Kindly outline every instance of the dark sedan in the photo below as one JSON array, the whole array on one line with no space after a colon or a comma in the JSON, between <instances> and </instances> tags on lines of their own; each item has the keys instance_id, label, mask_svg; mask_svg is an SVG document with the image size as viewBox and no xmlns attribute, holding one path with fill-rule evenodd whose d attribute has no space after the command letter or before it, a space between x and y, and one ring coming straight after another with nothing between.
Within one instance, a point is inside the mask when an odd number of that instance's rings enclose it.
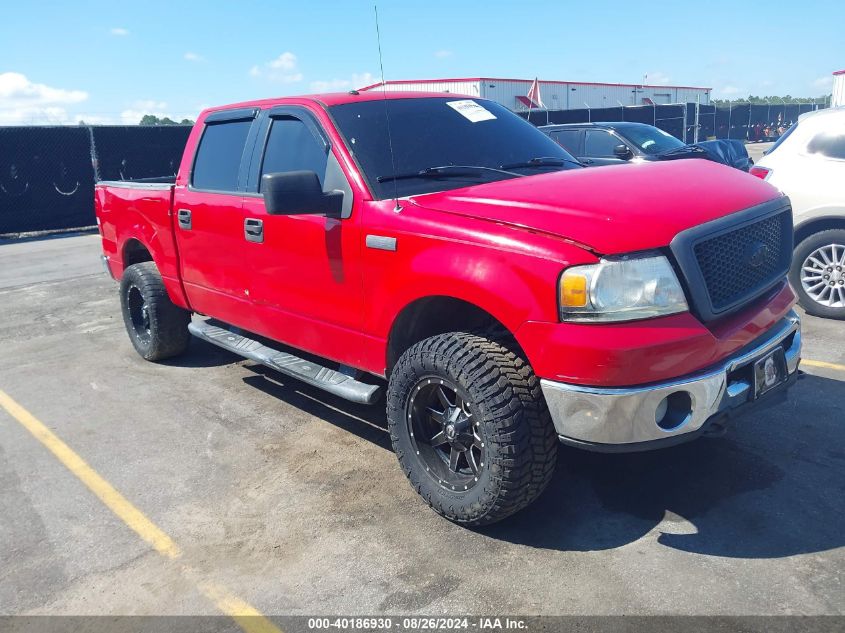
<instances>
[{"instance_id":1,"label":"dark sedan","mask_svg":"<svg viewBox=\"0 0 845 633\"><path fill-rule=\"evenodd\" d=\"M598 122L541 126L540 129L586 165L591 166L609 165L630 162L682 159L689 158L702 158L729 165L747 171L752 163L741 141L727 140L704 141L690 146L665 131L647 124L631 122Z\"/></svg>"}]
</instances>

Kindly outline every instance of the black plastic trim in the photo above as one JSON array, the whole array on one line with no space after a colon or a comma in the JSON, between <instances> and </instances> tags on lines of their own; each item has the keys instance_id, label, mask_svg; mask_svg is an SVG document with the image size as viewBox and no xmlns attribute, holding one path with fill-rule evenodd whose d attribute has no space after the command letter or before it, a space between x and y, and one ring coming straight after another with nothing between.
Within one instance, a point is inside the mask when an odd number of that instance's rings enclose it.
<instances>
[{"instance_id":1,"label":"black plastic trim","mask_svg":"<svg viewBox=\"0 0 845 633\"><path fill-rule=\"evenodd\" d=\"M260 109L254 107L252 108L245 108L229 110L223 110L214 112L208 115L204 120L204 125L226 122L230 122L255 119Z\"/></svg>"}]
</instances>

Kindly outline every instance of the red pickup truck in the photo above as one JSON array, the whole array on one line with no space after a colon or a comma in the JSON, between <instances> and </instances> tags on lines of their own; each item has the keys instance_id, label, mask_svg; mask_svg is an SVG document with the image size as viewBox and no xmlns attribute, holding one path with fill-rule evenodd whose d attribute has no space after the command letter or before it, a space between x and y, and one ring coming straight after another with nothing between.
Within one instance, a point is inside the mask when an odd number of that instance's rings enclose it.
<instances>
[{"instance_id":1,"label":"red pickup truck","mask_svg":"<svg viewBox=\"0 0 845 633\"><path fill-rule=\"evenodd\" d=\"M461 524L480 525L500 520L532 502L548 483L555 467L558 442L597 451L645 450L722 432L735 414L776 401L797 378L801 347L800 324L786 277L793 248L790 202L765 182L713 162L692 160L586 169L543 133L495 102L446 94L352 93L271 99L208 109L196 121L176 179L98 183L96 205L107 269L119 281L123 317L134 348L148 361L164 360L187 350L190 334L349 400L373 404L385 393L389 431L398 460L414 488L439 513Z\"/></svg>"}]
</instances>

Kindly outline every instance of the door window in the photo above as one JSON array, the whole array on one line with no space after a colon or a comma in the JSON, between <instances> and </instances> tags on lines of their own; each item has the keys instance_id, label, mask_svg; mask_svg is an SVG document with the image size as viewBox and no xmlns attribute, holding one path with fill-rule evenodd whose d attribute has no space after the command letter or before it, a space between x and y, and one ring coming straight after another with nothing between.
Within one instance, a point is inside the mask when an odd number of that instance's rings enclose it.
<instances>
[{"instance_id":1,"label":"door window","mask_svg":"<svg viewBox=\"0 0 845 633\"><path fill-rule=\"evenodd\" d=\"M192 178L192 186L198 189L227 192L237 191L239 171L248 133L252 124L252 120L238 120L207 125L200 142L195 159Z\"/></svg>"},{"instance_id":2,"label":"door window","mask_svg":"<svg viewBox=\"0 0 845 633\"><path fill-rule=\"evenodd\" d=\"M560 130L552 133L553 138L565 149L573 155L577 155L579 148L579 140L580 130Z\"/></svg>"},{"instance_id":3,"label":"door window","mask_svg":"<svg viewBox=\"0 0 845 633\"><path fill-rule=\"evenodd\" d=\"M614 157L614 148L622 142L619 139L605 130L587 130L585 138L585 156L592 157Z\"/></svg>"},{"instance_id":4,"label":"door window","mask_svg":"<svg viewBox=\"0 0 845 633\"><path fill-rule=\"evenodd\" d=\"M287 116L273 119L262 165L261 175L275 173L302 170L312 171L316 173L322 186L324 184L328 160L328 149L325 143L317 139L314 134L304 122L294 117Z\"/></svg>"}]
</instances>

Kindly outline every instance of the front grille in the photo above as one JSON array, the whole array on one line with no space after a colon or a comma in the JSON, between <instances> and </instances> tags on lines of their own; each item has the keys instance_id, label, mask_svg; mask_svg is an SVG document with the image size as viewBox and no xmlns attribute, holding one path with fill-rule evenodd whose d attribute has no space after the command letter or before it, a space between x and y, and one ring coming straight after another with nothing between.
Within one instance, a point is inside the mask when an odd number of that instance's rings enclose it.
<instances>
[{"instance_id":1,"label":"front grille","mask_svg":"<svg viewBox=\"0 0 845 633\"><path fill-rule=\"evenodd\" d=\"M686 280L693 309L705 322L743 307L782 281L788 272L792 253L793 233L791 209L784 197L684 231L673 240L671 249Z\"/></svg>"},{"instance_id":2,"label":"front grille","mask_svg":"<svg viewBox=\"0 0 845 633\"><path fill-rule=\"evenodd\" d=\"M695 256L702 273L714 311L723 310L750 294L754 294L762 287L785 275L783 251L784 235L790 234L792 229L789 213L783 212L736 230L699 242L694 248Z\"/></svg>"}]
</instances>

